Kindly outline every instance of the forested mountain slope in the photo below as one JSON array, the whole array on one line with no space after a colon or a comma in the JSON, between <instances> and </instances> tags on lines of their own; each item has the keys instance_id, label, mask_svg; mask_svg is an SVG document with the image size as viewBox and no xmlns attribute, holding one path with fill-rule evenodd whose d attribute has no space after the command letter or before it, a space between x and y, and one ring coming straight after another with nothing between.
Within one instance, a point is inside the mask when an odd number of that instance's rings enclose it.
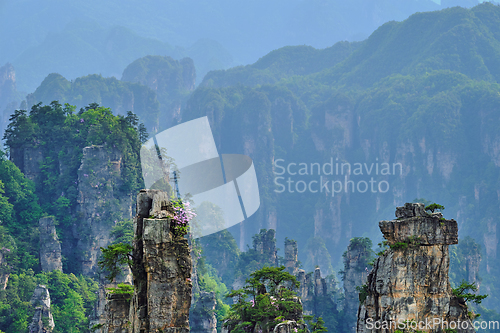
<instances>
[{"instance_id":1,"label":"forested mountain slope","mask_svg":"<svg viewBox=\"0 0 500 333\"><path fill-rule=\"evenodd\" d=\"M498 26L500 7L488 2L470 9L453 8L431 13L419 13L400 23L392 22L383 25L366 40L355 46L343 61L317 72L304 70L305 75L290 75L286 72L309 54L322 52L304 48L286 48L273 52L253 65L209 74L203 85L194 92L182 114L182 121L208 115L221 153L247 153L255 162L263 199L260 213L233 231L243 246L260 227L276 228L279 242L286 236L298 240L302 255L318 253L318 247L329 250L334 268L338 269L340 255L351 237L372 235L380 219L389 218L394 206L420 198L439 202L446 207L445 215L458 220L462 236L470 235L483 246L483 259L481 268L482 290L489 294L488 306L497 307L500 294L494 276L500 271L497 255L498 236L496 232L500 204L497 193L500 170L500 106ZM312 168L311 163L333 163L333 175ZM350 163L351 173L341 169L341 163ZM318 185L327 182L328 190Z\"/></svg>"}]
</instances>

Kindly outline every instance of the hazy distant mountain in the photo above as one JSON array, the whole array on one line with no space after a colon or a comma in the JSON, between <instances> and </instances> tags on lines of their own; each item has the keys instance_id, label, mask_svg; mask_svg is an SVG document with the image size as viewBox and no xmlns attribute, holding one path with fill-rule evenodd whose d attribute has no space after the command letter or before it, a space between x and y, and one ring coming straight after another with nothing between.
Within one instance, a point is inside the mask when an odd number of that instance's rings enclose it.
<instances>
[{"instance_id":1,"label":"hazy distant mountain","mask_svg":"<svg viewBox=\"0 0 500 333\"><path fill-rule=\"evenodd\" d=\"M127 28L117 26L105 28L95 23L79 21L68 24L63 32L49 33L42 43L26 50L16 58L13 63L18 77L18 89L26 91L34 90L49 73L56 72L69 79L98 72L105 77L113 76L120 78L125 67L136 59L149 55L168 55L174 58L179 59L192 54L199 73L204 76L209 70L227 68L232 62L232 57L221 45L214 41L205 39L198 41L188 48L173 47L169 44L156 39L141 37Z\"/></svg>"},{"instance_id":2,"label":"hazy distant mountain","mask_svg":"<svg viewBox=\"0 0 500 333\"><path fill-rule=\"evenodd\" d=\"M20 1L4 1L0 3L0 64L12 62L18 73L18 86L20 90L32 91L50 72L57 72L71 79L80 76L98 72L105 76L119 75L127 64L140 57L148 55L168 55L177 59L188 56L194 59L200 81L208 70L227 68L233 64L249 64L270 51L284 46L305 44L320 48L328 47L339 41L346 40L352 41L365 39L380 25L391 20L401 20L418 11L430 11L454 5L472 6L478 0L444 0L441 6L430 0L393 0L377 1L365 0L341 1L316 0L236 1L224 0L204 1L194 0L166 2L157 0L145 0L139 4L133 0L111 1L67 1L53 0L45 1L24 0Z\"/></svg>"},{"instance_id":3,"label":"hazy distant mountain","mask_svg":"<svg viewBox=\"0 0 500 333\"><path fill-rule=\"evenodd\" d=\"M286 47L269 53L254 64L210 73L192 95L182 113L183 122L203 116L209 117L219 152L251 155L257 171L262 200L260 211L232 231L242 248L260 228L274 228L279 243L286 237L297 240L299 249L305 249L317 237L321 237L332 258L332 265L338 269L342 266L341 254L353 236L373 237L378 231L377 220L394 218L394 206L420 198L438 202L446 206L445 217L457 219L460 227L460 237L471 236L482 246L481 291L490 295L484 304L499 310L500 298L497 276L500 271L500 237L496 232L499 222L500 200L498 195L500 168L500 5L482 4L471 9L451 8L437 12L417 13L401 23L390 22L381 26L367 39L356 44L339 43L328 49L318 50L306 47ZM350 173L348 178L334 170L332 176L312 169L312 164L336 163L351 164L400 163L401 171L393 173L394 169L384 175L363 169L362 173ZM313 186L334 180L342 183L343 189L337 193ZM371 180L388 182L384 190L353 187ZM347 191L346 181L354 182ZM298 251L307 265L303 252Z\"/></svg>"}]
</instances>

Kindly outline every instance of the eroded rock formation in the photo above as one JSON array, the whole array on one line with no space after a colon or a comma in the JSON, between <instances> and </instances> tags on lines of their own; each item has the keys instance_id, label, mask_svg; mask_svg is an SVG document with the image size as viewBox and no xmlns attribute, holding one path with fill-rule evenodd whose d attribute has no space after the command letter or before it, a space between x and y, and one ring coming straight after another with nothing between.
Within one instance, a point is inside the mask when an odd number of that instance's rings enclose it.
<instances>
[{"instance_id":1,"label":"eroded rock formation","mask_svg":"<svg viewBox=\"0 0 500 333\"><path fill-rule=\"evenodd\" d=\"M381 256L377 258L360 295L361 304L358 313L357 332L395 332L398 324L407 321L405 325L418 325L417 330L437 332L446 329L445 322L458 332L474 332L465 301L453 296L448 276L449 264L449 245L458 244L458 229L456 220L443 220L441 213L427 214L421 204L407 204L403 207L398 207L396 214L397 220L379 222L379 226L389 246Z\"/></svg>"},{"instance_id":2,"label":"eroded rock formation","mask_svg":"<svg viewBox=\"0 0 500 333\"><path fill-rule=\"evenodd\" d=\"M345 320L350 331L354 332L356 329L356 321L359 304L358 290L356 288L362 285L366 282L368 271L368 262L370 259L372 253L370 241L369 244L363 243L364 238L355 238L350 241L349 246L343 256L344 266L343 283L345 299L344 302L344 306Z\"/></svg>"},{"instance_id":3,"label":"eroded rock formation","mask_svg":"<svg viewBox=\"0 0 500 333\"><path fill-rule=\"evenodd\" d=\"M340 291L337 286L337 282L334 276L330 275L323 278L319 267L316 267L314 272L307 273L302 269L298 269L299 265L297 257L298 249L296 240L285 239L285 266L287 271L295 276L300 283L297 293L302 302L304 315L313 315L328 320L327 316L334 316L338 314L337 307L337 302L340 297ZM327 327L333 325L329 321ZM334 327L329 327L330 330L334 330Z\"/></svg>"},{"instance_id":4,"label":"eroded rock formation","mask_svg":"<svg viewBox=\"0 0 500 333\"><path fill-rule=\"evenodd\" d=\"M122 155L118 150L103 146L90 146L83 149L82 163L78 171L78 183L77 216L79 221L73 225L72 235L76 241L76 247L72 249L68 248L66 252L76 251L76 257L79 261L79 267L84 275L94 276L98 270L97 263L100 252L100 247L107 247L111 241L110 232L117 220L132 218L132 198L116 190L121 182L121 173Z\"/></svg>"},{"instance_id":5,"label":"eroded rock formation","mask_svg":"<svg viewBox=\"0 0 500 333\"><path fill-rule=\"evenodd\" d=\"M55 225L55 221L54 217L44 217L39 220L40 244L40 262L42 271L46 272L50 272L54 270L58 270L62 272L62 265L61 246L56 232Z\"/></svg>"},{"instance_id":6,"label":"eroded rock formation","mask_svg":"<svg viewBox=\"0 0 500 333\"><path fill-rule=\"evenodd\" d=\"M286 237L284 246L285 246L284 252L285 256L285 263L286 271L292 275L296 275L298 271L298 248L297 243L295 240L291 240L287 238Z\"/></svg>"},{"instance_id":7,"label":"eroded rock formation","mask_svg":"<svg viewBox=\"0 0 500 333\"><path fill-rule=\"evenodd\" d=\"M129 328L130 324L129 319L130 303L130 299L131 295L127 294L108 294L105 309L106 316L105 321L105 326L104 332L115 333L129 332Z\"/></svg>"},{"instance_id":8,"label":"eroded rock formation","mask_svg":"<svg viewBox=\"0 0 500 333\"><path fill-rule=\"evenodd\" d=\"M263 228L258 235L253 236L253 244L254 250L263 255L269 263L273 265L277 265L277 255L275 235L275 230L271 229L267 230Z\"/></svg>"},{"instance_id":9,"label":"eroded rock formation","mask_svg":"<svg viewBox=\"0 0 500 333\"><path fill-rule=\"evenodd\" d=\"M135 289L130 308L130 327L129 332L134 333L154 332L185 333L189 332L189 310L191 302L192 285L191 280L191 258L187 239L172 232L174 227L170 218L173 212L167 193L157 190L141 190L137 198L137 214L134 220L134 268L133 272Z\"/></svg>"},{"instance_id":10,"label":"eroded rock formation","mask_svg":"<svg viewBox=\"0 0 500 333\"><path fill-rule=\"evenodd\" d=\"M19 105L20 100L19 95L21 95L17 92L16 83L16 76L14 68L9 62L3 66L0 67L0 137L3 137L4 132L8 125L10 116Z\"/></svg>"},{"instance_id":11,"label":"eroded rock formation","mask_svg":"<svg viewBox=\"0 0 500 333\"><path fill-rule=\"evenodd\" d=\"M30 333L47 333L52 331L55 325L50 309L51 305L50 295L48 290L46 286L42 285L38 285L35 289L30 302L33 307L35 307L35 313L33 317L32 321L28 329Z\"/></svg>"},{"instance_id":12,"label":"eroded rock formation","mask_svg":"<svg viewBox=\"0 0 500 333\"><path fill-rule=\"evenodd\" d=\"M192 333L217 333L217 320L215 314L216 300L215 293L211 292L205 292L201 291L199 295L196 299L193 307L191 308L189 320L190 324L190 329Z\"/></svg>"},{"instance_id":13,"label":"eroded rock formation","mask_svg":"<svg viewBox=\"0 0 500 333\"><path fill-rule=\"evenodd\" d=\"M148 87L155 92L160 103L160 113L156 122L160 129L169 128L180 120L181 106L186 101L186 97L194 90L196 78L196 72L193 60L189 58L184 58L179 61L167 56L150 56L152 55L138 59L131 64L124 70L121 81L126 81L139 83Z\"/></svg>"}]
</instances>

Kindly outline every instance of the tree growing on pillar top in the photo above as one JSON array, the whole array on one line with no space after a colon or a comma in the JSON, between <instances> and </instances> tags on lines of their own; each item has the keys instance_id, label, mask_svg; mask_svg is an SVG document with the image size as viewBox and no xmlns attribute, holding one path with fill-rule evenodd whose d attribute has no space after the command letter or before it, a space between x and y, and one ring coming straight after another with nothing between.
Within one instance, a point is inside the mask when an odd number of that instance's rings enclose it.
<instances>
[{"instance_id":1,"label":"tree growing on pillar top","mask_svg":"<svg viewBox=\"0 0 500 333\"><path fill-rule=\"evenodd\" d=\"M226 319L224 326L232 333L248 333L256 331L269 332L279 324L283 323L294 322L298 324L303 324L302 315L302 305L293 289L300 287L300 284L294 276L285 271L285 266L279 267L265 267L252 273L242 289L232 291L226 296L236 299Z\"/></svg>"},{"instance_id":2,"label":"tree growing on pillar top","mask_svg":"<svg viewBox=\"0 0 500 333\"><path fill-rule=\"evenodd\" d=\"M445 207L439 204L433 203L428 205L425 208L426 211L431 211L431 213L434 213L436 211L440 212L445 209Z\"/></svg>"}]
</instances>

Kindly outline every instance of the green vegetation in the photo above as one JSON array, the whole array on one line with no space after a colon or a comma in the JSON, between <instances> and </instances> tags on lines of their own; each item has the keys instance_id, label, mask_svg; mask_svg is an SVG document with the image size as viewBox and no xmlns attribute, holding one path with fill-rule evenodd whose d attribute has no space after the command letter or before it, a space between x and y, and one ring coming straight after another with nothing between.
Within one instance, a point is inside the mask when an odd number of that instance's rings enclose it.
<instances>
[{"instance_id":1,"label":"green vegetation","mask_svg":"<svg viewBox=\"0 0 500 333\"><path fill-rule=\"evenodd\" d=\"M368 295L368 286L365 284L364 284L360 286L356 286L356 291L360 292L359 293L359 299L361 305L366 299Z\"/></svg>"},{"instance_id":2,"label":"green vegetation","mask_svg":"<svg viewBox=\"0 0 500 333\"><path fill-rule=\"evenodd\" d=\"M128 244L120 243L110 245L106 248L101 248L102 255L102 259L98 262L99 268L107 272L106 278L111 282L113 281L115 277L121 273L124 265L129 266L133 273L133 260L132 253L133 249L132 245Z\"/></svg>"},{"instance_id":3,"label":"green vegetation","mask_svg":"<svg viewBox=\"0 0 500 333\"><path fill-rule=\"evenodd\" d=\"M425 205L425 210L427 211L431 211L431 213L434 213L436 210L440 212L445 209L445 207L439 204L433 203L426 206Z\"/></svg>"},{"instance_id":4,"label":"green vegetation","mask_svg":"<svg viewBox=\"0 0 500 333\"><path fill-rule=\"evenodd\" d=\"M79 175L103 191L113 190L114 194L130 195L135 194L143 185L139 156L140 144L138 130L139 122L137 116L130 112L125 116L114 116L109 108L100 107L94 103L76 113L74 107L68 104L63 107L56 101L43 107L40 103L33 106L28 114L26 110L17 110L12 116L4 137L13 161L21 164L23 150L27 149L35 156L44 156L39 161L39 173L35 173L35 191L42 211L50 215L54 215L59 223L58 230L62 236L68 234L61 231L69 227L76 221L74 209L77 203L79 178L78 173L82 161L83 148L92 145L101 145L110 152L119 151L122 155L120 179L113 182L109 179L102 179L93 172L91 164L89 174ZM111 199L107 204L105 211L101 212L100 219L115 224L117 208ZM64 270L77 272L78 268L73 266L74 259L68 256ZM27 215L26 208L32 205L25 201L23 207L18 210L19 214ZM40 209L34 204L33 217L40 216ZM34 225L32 220L27 225ZM24 196L24 201L30 198ZM33 197L32 202L38 202Z\"/></svg>"},{"instance_id":5,"label":"green vegetation","mask_svg":"<svg viewBox=\"0 0 500 333\"><path fill-rule=\"evenodd\" d=\"M64 333L68 332L79 333L88 332L88 317L93 309L96 300L97 284L94 280L82 276L78 277L72 274L64 274L58 271L47 273L34 274L32 270L10 275L6 290L0 290L0 330L7 332L26 332L35 310L30 304L31 297L36 286L40 284L47 286L51 297L51 311L53 315L55 324L54 333Z\"/></svg>"},{"instance_id":6,"label":"green vegetation","mask_svg":"<svg viewBox=\"0 0 500 333\"><path fill-rule=\"evenodd\" d=\"M311 333L315 333L328 332L328 330L326 326L324 326L325 323L322 317L318 317L314 323L314 316L311 316L305 315L304 318ZM304 330L299 330L299 332L306 332L305 328Z\"/></svg>"},{"instance_id":7,"label":"green vegetation","mask_svg":"<svg viewBox=\"0 0 500 333\"><path fill-rule=\"evenodd\" d=\"M466 301L467 302L471 302L476 304L480 304L488 295L477 295L468 291L472 291L475 292L479 289L478 288L475 284L468 283L467 281L463 280L460 285L456 288L452 288L452 292L454 296L462 299Z\"/></svg>"},{"instance_id":8,"label":"green vegetation","mask_svg":"<svg viewBox=\"0 0 500 333\"><path fill-rule=\"evenodd\" d=\"M129 300L131 299L134 292L134 286L127 284L121 283L117 285L117 288L107 288L107 290L109 294L113 294L124 295L127 300Z\"/></svg>"},{"instance_id":9,"label":"green vegetation","mask_svg":"<svg viewBox=\"0 0 500 333\"><path fill-rule=\"evenodd\" d=\"M4 272L17 272L28 269L36 270L38 266L38 221L42 214L42 210L38 203L38 199L35 193L35 184L24 176L19 169L11 161L7 160L4 152L0 151L0 246L2 253L6 258L9 267L5 266L0 268Z\"/></svg>"},{"instance_id":10,"label":"green vegetation","mask_svg":"<svg viewBox=\"0 0 500 333\"><path fill-rule=\"evenodd\" d=\"M296 314L302 311L302 305L296 301L294 289L299 287L299 283L294 276L284 271L285 267L265 267L250 274L243 288L238 290L232 290L226 297L236 298L235 303L231 305L231 309L228 315L225 324L226 327L230 327L231 331L237 333L252 332L258 324L261 329L271 329L281 322L289 320L296 320Z\"/></svg>"},{"instance_id":11,"label":"green vegetation","mask_svg":"<svg viewBox=\"0 0 500 333\"><path fill-rule=\"evenodd\" d=\"M220 332L221 330L224 318L228 315L230 306L224 302L228 290L222 279L220 277L220 272L209 264L206 259L206 256L202 256L202 249L198 240L192 242L192 255L195 262L198 276L198 283L201 291L210 292L214 292L216 301L215 314L217 321L217 331ZM195 300L200 296L195 294L194 296Z\"/></svg>"}]
</instances>

